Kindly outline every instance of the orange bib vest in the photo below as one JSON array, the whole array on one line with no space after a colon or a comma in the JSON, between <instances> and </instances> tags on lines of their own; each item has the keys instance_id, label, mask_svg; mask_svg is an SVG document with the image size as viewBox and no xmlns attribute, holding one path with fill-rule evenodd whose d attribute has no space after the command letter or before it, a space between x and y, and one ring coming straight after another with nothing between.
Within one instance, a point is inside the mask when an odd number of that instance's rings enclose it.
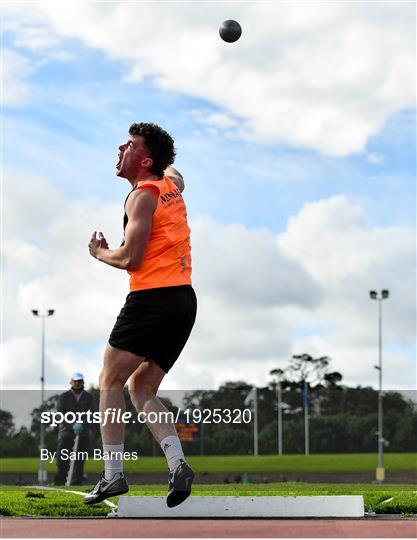
<instances>
[{"instance_id":1,"label":"orange bib vest","mask_svg":"<svg viewBox=\"0 0 417 540\"><path fill-rule=\"evenodd\" d=\"M159 181L146 180L138 182L134 189L142 189L147 186L152 186L158 188L158 203L153 215L151 232L142 262L137 268L128 270L130 277L130 290L135 291L156 288L191 284L191 260L190 229L188 225L186 207L180 190L167 176ZM128 220L125 213L124 224L125 229Z\"/></svg>"}]
</instances>

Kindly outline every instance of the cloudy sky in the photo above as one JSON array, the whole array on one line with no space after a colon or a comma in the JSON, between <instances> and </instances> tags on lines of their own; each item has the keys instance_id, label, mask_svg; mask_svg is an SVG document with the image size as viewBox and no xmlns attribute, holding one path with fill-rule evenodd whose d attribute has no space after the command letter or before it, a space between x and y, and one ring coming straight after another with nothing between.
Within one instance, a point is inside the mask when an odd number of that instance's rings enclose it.
<instances>
[{"instance_id":1,"label":"cloudy sky","mask_svg":"<svg viewBox=\"0 0 417 540\"><path fill-rule=\"evenodd\" d=\"M3 94L3 247L4 251L3 384L6 388L38 388L40 370L40 321L31 315L31 309L55 309L55 315L47 320L46 381L49 388L65 388L71 371L84 371L88 383L97 383L105 343L128 290L128 275L90 258L87 247L92 230L103 230L113 248L121 242L123 202L130 185L114 175L118 145L125 140L130 123L144 121L157 122L175 137L178 154L175 166L183 173L186 184L185 196L192 231L193 281L199 300L198 320L183 355L164 382L164 389L213 388L227 380L239 380L266 385L270 369L286 366L293 353L332 357L331 369L342 371L344 384L377 386L377 303L369 299L368 290L389 288L391 297L383 303L384 351L384 389L415 389L415 2L71 2L3 2L2 90ZM244 28L241 39L233 44L222 43L217 32L221 20L236 18Z\"/></svg>"}]
</instances>

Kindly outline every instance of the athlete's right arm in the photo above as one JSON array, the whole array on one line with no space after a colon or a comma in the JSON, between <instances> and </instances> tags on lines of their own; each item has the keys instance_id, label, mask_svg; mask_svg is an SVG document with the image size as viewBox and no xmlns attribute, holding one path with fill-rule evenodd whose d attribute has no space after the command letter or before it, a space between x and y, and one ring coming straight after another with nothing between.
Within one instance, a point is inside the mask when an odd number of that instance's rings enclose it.
<instances>
[{"instance_id":1,"label":"athlete's right arm","mask_svg":"<svg viewBox=\"0 0 417 540\"><path fill-rule=\"evenodd\" d=\"M182 193L185 187L183 177L179 171L172 167L168 167L164 172L164 175L169 177L177 186L179 189Z\"/></svg>"},{"instance_id":2,"label":"athlete's right arm","mask_svg":"<svg viewBox=\"0 0 417 540\"><path fill-rule=\"evenodd\" d=\"M89 247L91 255L99 260L116 268L125 269L137 268L142 262L151 231L153 214L156 208L158 200L157 190L152 188L147 188L133 191L126 204L126 213L128 217L128 222L125 231L125 240L123 245L117 249L111 250L100 245L100 238L96 239L94 234L90 241Z\"/></svg>"}]
</instances>

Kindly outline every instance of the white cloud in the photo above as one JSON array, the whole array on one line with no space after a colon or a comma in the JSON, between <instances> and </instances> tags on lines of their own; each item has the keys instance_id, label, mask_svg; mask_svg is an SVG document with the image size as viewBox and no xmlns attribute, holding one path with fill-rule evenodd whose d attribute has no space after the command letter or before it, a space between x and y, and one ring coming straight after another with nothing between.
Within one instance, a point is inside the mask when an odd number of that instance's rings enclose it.
<instances>
[{"instance_id":1,"label":"white cloud","mask_svg":"<svg viewBox=\"0 0 417 540\"><path fill-rule=\"evenodd\" d=\"M310 278L308 273L301 269L300 265L289 260L278 246L274 235L268 229L247 229L243 224L221 225L210 220L201 218L193 223L193 235L194 241L193 256L199 285L206 291L210 291L212 296L218 295L235 307L251 305L256 307L296 305L307 308L313 307L319 303L321 292L315 281Z\"/></svg>"},{"instance_id":2,"label":"white cloud","mask_svg":"<svg viewBox=\"0 0 417 540\"><path fill-rule=\"evenodd\" d=\"M6 253L7 283L9 294L13 294L15 306L10 305L11 312L4 324L7 330L17 327L28 330L29 320L25 320L34 308L47 309L52 308L56 309L55 338L62 340L92 340L102 336L112 325L123 297L127 294L127 284L116 270L99 264L89 256L87 246L92 232L100 225L108 238L122 238L121 224L122 210L115 205L94 209L92 201L68 201L45 182L33 180L22 193L19 187L21 183L14 178L5 191L6 220L9 215L11 222L6 223L4 248ZM100 317L94 318L98 312Z\"/></svg>"},{"instance_id":3,"label":"white cloud","mask_svg":"<svg viewBox=\"0 0 417 540\"><path fill-rule=\"evenodd\" d=\"M13 37L12 42L15 47L20 48L25 48L32 51L36 51L40 50L43 52L53 48L57 48L59 41L59 37L50 30L45 22L45 15L38 3L26 4L10 2L4 5L2 25L3 31L10 33Z\"/></svg>"},{"instance_id":4,"label":"white cloud","mask_svg":"<svg viewBox=\"0 0 417 540\"><path fill-rule=\"evenodd\" d=\"M218 3L69 3L43 2L35 5L9 4L5 10L8 27L17 37L21 46L29 46L29 37L33 35L79 39L87 46L103 51L110 59L128 66L124 81L139 82L150 76L162 87L207 100L220 108L222 117L212 117L211 122L220 125L228 118L240 117L243 121L235 132L239 136L263 142L277 141L313 149L329 155L343 156L364 150L369 138L380 130L389 116L415 104L414 5L405 3L238 3L233 5L233 15L243 26L242 38L234 45L220 41L217 30L220 22L230 16L230 5ZM44 40L30 41L32 48L45 48Z\"/></svg>"},{"instance_id":5,"label":"white cloud","mask_svg":"<svg viewBox=\"0 0 417 540\"><path fill-rule=\"evenodd\" d=\"M30 95L30 88L27 82L33 71L33 67L28 59L22 55L12 50L7 49L3 49L2 53L2 104L5 106L15 107L26 103Z\"/></svg>"},{"instance_id":6,"label":"white cloud","mask_svg":"<svg viewBox=\"0 0 417 540\"><path fill-rule=\"evenodd\" d=\"M74 347L63 346L56 342L54 324L57 319L53 317L47 320L46 329L45 364L45 389L50 390L60 390L67 387L72 373L80 370L83 374L87 385L93 384L98 386L98 377L102 362L102 353L105 345L97 348L95 355L78 352ZM40 388L41 366L40 333L40 322L33 317L33 325L37 332L30 336L14 336L2 343L1 350L2 357L7 360L3 363L2 376L3 389L11 390L36 390ZM58 313L58 317L63 315Z\"/></svg>"},{"instance_id":7,"label":"white cloud","mask_svg":"<svg viewBox=\"0 0 417 540\"><path fill-rule=\"evenodd\" d=\"M210 113L209 111L205 111L196 109L190 112L191 116L199 122L206 125L218 127L223 128L235 128L238 124L237 120L236 120L229 115L220 112L214 113Z\"/></svg>"},{"instance_id":8,"label":"white cloud","mask_svg":"<svg viewBox=\"0 0 417 540\"><path fill-rule=\"evenodd\" d=\"M283 251L301 265L327 291L316 312L294 316L293 323L302 327L321 323L329 328L323 333L314 332L294 345L294 352L305 350L321 355L328 355L334 358L336 368L345 373L348 380L357 384L363 384L363 380L376 381L373 366L377 360L377 304L369 299L369 289L390 289L390 298L383 303L384 343L384 381L388 388L415 387L415 361L411 352L415 343L416 306L415 301L415 233L409 229L398 227L372 228L367 225L362 208L352 205L343 195L315 202L306 203L296 216L290 218L286 231L279 237L278 242ZM397 347L409 350L409 354L396 352Z\"/></svg>"},{"instance_id":9,"label":"white cloud","mask_svg":"<svg viewBox=\"0 0 417 540\"><path fill-rule=\"evenodd\" d=\"M332 370L341 372L344 376L342 383L352 385L369 386L378 387L378 372L374 367L378 362L377 337L377 325L376 312L369 308L367 326L367 344L360 344L358 335L359 324L354 325L353 332L350 327L352 326L351 319L345 318L343 327L340 320L340 328L338 332L324 336L318 335L312 335L305 339L297 340L293 345L295 353L307 351L314 357L319 357L325 354L332 359L331 366ZM416 388L415 359L412 355L394 351L386 346L383 351L383 390L396 390L406 388L411 391Z\"/></svg>"},{"instance_id":10,"label":"white cloud","mask_svg":"<svg viewBox=\"0 0 417 540\"><path fill-rule=\"evenodd\" d=\"M415 288L414 280L415 270L415 232L404 227L369 227L362 209L349 202L345 196L335 196L316 202L306 203L297 215L289 218L287 230L279 239L279 244L286 254L302 265L324 288L335 290L340 294L345 294L346 287L363 287L366 292L371 288L385 288L394 287L399 295L398 301L406 311L415 306L410 297Z\"/></svg>"}]
</instances>

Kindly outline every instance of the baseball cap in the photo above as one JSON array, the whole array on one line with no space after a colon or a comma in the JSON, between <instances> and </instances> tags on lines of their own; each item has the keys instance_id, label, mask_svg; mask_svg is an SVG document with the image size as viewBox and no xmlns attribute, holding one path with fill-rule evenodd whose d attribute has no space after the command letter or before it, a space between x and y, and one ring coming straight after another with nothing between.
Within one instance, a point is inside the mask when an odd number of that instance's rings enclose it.
<instances>
[{"instance_id":1,"label":"baseball cap","mask_svg":"<svg viewBox=\"0 0 417 540\"><path fill-rule=\"evenodd\" d=\"M74 372L71 376L71 379L75 381L82 380L84 380L84 377L82 373L78 372Z\"/></svg>"}]
</instances>

